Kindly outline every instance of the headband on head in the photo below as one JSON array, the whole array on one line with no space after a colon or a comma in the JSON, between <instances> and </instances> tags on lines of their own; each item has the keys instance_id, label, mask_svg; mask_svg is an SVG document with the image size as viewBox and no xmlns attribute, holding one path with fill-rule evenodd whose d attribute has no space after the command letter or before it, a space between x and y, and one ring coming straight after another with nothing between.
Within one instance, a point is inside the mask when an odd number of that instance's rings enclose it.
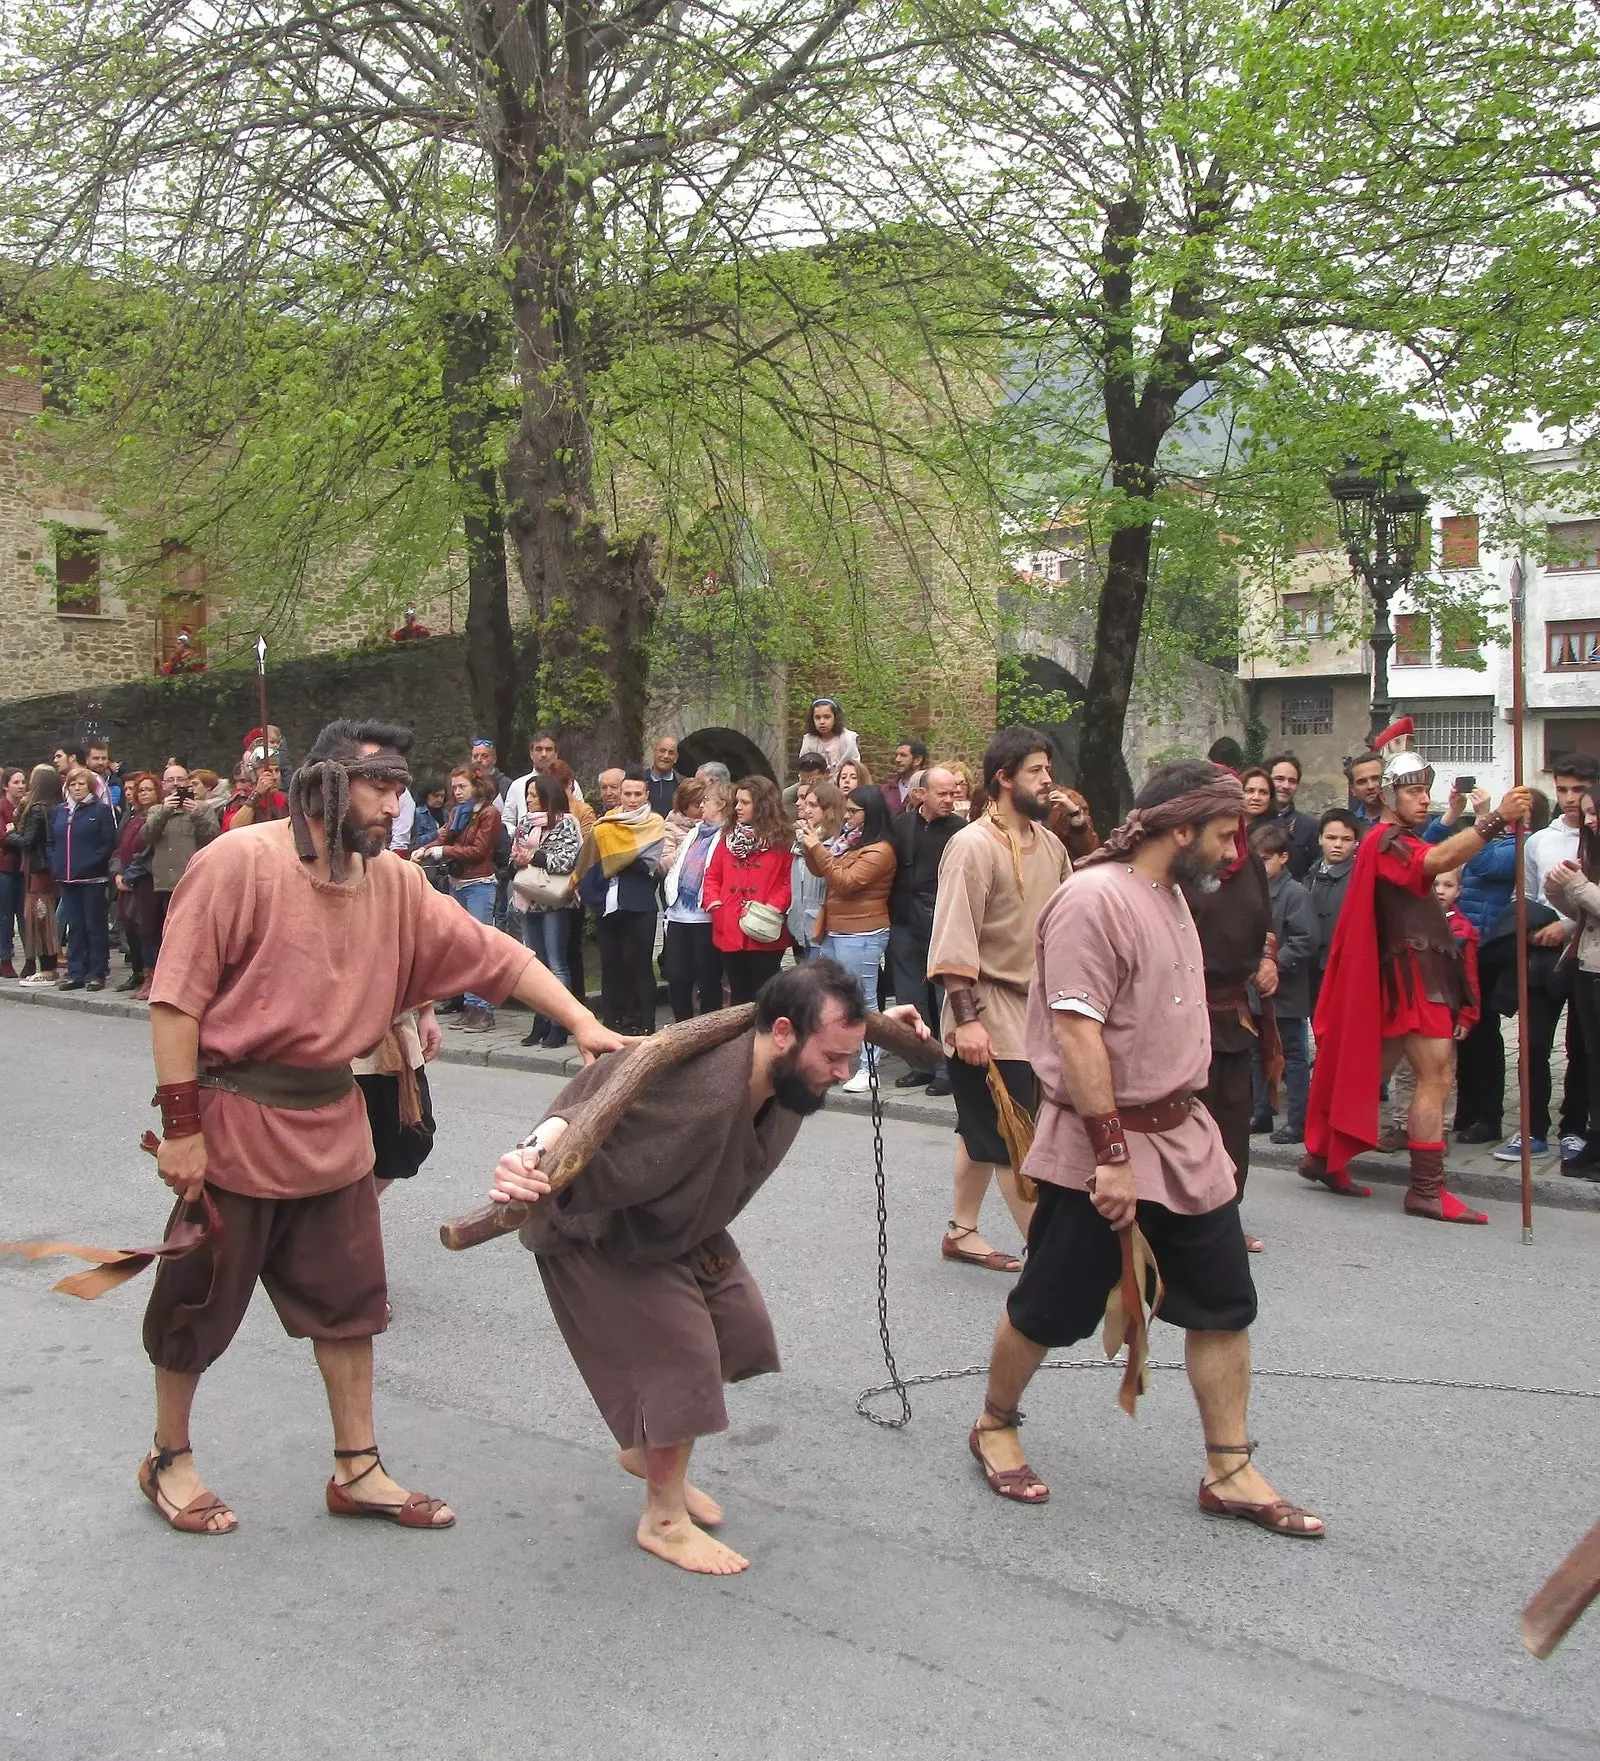
<instances>
[{"instance_id":1,"label":"headband on head","mask_svg":"<svg viewBox=\"0 0 1600 1761\"><path fill-rule=\"evenodd\" d=\"M329 757L300 766L291 777L286 792L297 853L303 862L314 862L316 853L309 826L314 796L320 795L322 824L324 829L331 877L336 884L344 881L348 864L340 830L349 806L351 778L357 777L376 782L409 785L410 773L407 759L392 747L344 760Z\"/></svg>"},{"instance_id":2,"label":"headband on head","mask_svg":"<svg viewBox=\"0 0 1600 1761\"><path fill-rule=\"evenodd\" d=\"M1098 849L1088 854L1075 865L1078 869L1106 860L1126 860L1149 836L1226 815L1243 817L1245 806L1243 788L1231 772L1220 767L1214 782L1143 809L1135 808Z\"/></svg>"}]
</instances>

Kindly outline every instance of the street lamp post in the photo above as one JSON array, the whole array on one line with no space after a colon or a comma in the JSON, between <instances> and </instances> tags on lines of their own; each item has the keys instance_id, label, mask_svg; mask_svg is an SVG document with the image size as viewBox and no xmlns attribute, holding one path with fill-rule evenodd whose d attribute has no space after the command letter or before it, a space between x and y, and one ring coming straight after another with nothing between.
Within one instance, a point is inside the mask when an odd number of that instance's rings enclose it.
<instances>
[{"instance_id":1,"label":"street lamp post","mask_svg":"<svg viewBox=\"0 0 1600 1761\"><path fill-rule=\"evenodd\" d=\"M1373 624L1369 639L1373 655L1370 735L1375 735L1393 721L1388 678L1389 655L1394 642L1389 613L1391 598L1411 582L1424 544L1429 499L1403 471L1403 456L1385 457L1376 475L1365 474L1358 458L1347 456L1342 469L1331 477L1328 490L1337 508L1340 535L1354 576L1363 583L1373 603Z\"/></svg>"}]
</instances>

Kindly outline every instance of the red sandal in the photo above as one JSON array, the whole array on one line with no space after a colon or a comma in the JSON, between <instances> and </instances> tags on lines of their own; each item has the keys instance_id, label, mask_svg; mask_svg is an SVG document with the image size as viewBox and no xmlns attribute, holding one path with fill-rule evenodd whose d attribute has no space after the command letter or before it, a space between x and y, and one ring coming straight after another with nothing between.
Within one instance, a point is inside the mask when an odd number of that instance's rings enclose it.
<instances>
[{"instance_id":1,"label":"red sandal","mask_svg":"<svg viewBox=\"0 0 1600 1761\"><path fill-rule=\"evenodd\" d=\"M998 1496L1017 1502L1030 1505L1042 1504L1049 1498L1049 1491L1026 1462L1014 1469L1000 1470L991 1465L983 1453L980 1439L985 1428L975 1423L969 1437L969 1449L981 1468L990 1490ZM999 1412L985 1404L985 1415L1001 1422L986 1429L993 1430L1019 1428L1024 1418L1020 1411ZM1039 1488L1030 1496L1029 1488Z\"/></svg>"},{"instance_id":2,"label":"red sandal","mask_svg":"<svg viewBox=\"0 0 1600 1761\"><path fill-rule=\"evenodd\" d=\"M959 1248L957 1242L978 1232L975 1226L963 1228L952 1219L948 1228L957 1232L953 1235L948 1233L942 1238L941 1253L944 1258L1000 1272L1020 1273L1021 1261L1015 1256L995 1249L983 1254Z\"/></svg>"},{"instance_id":3,"label":"red sandal","mask_svg":"<svg viewBox=\"0 0 1600 1761\"><path fill-rule=\"evenodd\" d=\"M1238 1467L1210 1482L1201 1480L1197 1503L1204 1514L1247 1521L1272 1533L1295 1538L1319 1539L1325 1536L1326 1528L1315 1514L1281 1499L1262 1504L1248 1504L1221 1499L1214 1490L1248 1466L1258 1444L1253 1442L1237 1446L1219 1446L1208 1442L1205 1446L1209 1454L1237 1454L1245 1457ZM1319 1527L1309 1527L1309 1523L1317 1523Z\"/></svg>"},{"instance_id":4,"label":"red sandal","mask_svg":"<svg viewBox=\"0 0 1600 1761\"><path fill-rule=\"evenodd\" d=\"M450 1528L455 1523L454 1514L445 1523L434 1522L434 1516L446 1506L444 1500L416 1492L412 1493L400 1504L365 1502L354 1497L349 1489L383 1465L374 1445L365 1449L333 1451L336 1459L347 1460L370 1455L374 1458L368 1467L344 1484L331 1477L325 1491L326 1506L331 1514L343 1517L372 1517L388 1521L405 1528L422 1530Z\"/></svg>"},{"instance_id":5,"label":"red sandal","mask_svg":"<svg viewBox=\"0 0 1600 1761\"><path fill-rule=\"evenodd\" d=\"M138 1487L172 1529L185 1533L219 1535L235 1532L237 1519L229 1506L209 1492L202 1492L183 1507L176 1506L160 1489L159 1475L179 1457L193 1453L188 1444L176 1449L168 1449L157 1444L141 1464L138 1475ZM211 1520L220 1513L235 1519L228 1527L214 1527Z\"/></svg>"}]
</instances>

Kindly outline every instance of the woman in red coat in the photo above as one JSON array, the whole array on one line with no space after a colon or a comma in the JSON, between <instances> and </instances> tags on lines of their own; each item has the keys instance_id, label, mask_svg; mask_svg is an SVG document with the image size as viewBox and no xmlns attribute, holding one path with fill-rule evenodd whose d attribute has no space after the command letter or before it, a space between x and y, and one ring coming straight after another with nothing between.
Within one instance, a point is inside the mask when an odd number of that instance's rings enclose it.
<instances>
[{"instance_id":1,"label":"woman in red coat","mask_svg":"<svg viewBox=\"0 0 1600 1761\"><path fill-rule=\"evenodd\" d=\"M785 920L791 901L791 827L784 817L781 798L773 781L754 775L736 783L733 822L709 862L702 891L702 905L711 915L713 945L721 951L734 1005L753 1001L761 986L777 972L790 938ZM745 915L749 905L769 906L772 910Z\"/></svg>"}]
</instances>

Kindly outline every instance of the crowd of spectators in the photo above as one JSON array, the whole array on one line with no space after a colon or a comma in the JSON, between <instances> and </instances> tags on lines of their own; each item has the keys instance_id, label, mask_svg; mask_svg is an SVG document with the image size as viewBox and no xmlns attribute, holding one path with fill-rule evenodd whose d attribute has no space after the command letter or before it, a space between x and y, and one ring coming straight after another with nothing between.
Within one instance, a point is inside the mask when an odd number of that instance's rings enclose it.
<instances>
[{"instance_id":1,"label":"crowd of spectators","mask_svg":"<svg viewBox=\"0 0 1600 1761\"><path fill-rule=\"evenodd\" d=\"M658 969L674 1020L751 1000L785 961L830 956L859 977L869 1001L912 1002L937 1032L941 997L926 972L943 853L953 833L987 807L970 769L909 735L897 742L887 779L877 784L837 698L812 701L788 786L711 761L685 776L673 738L657 738L645 763L619 762L597 773L589 801L550 730L535 733L523 775L507 775L492 740L479 739L446 779L420 778L404 796L390 844L476 919L518 936L576 995L586 995L586 928L597 952L601 1019L618 1031L646 1035L656 1027ZM106 741L56 748L49 763L0 767L0 980L103 991L118 947L128 968L117 989L147 999L170 898L195 854L217 837L288 816L279 730L252 728L230 777L171 758L157 771L118 767ZM1600 903L1595 760L1575 754L1554 765L1555 814L1526 840L1524 858L1530 932L1526 1033L1532 1065L1531 1153L1545 1155L1556 1140L1566 1172L1600 1175ZM1381 760L1364 753L1347 763L1348 803L1313 817L1296 806L1302 766L1291 752L1248 767L1231 740L1210 755L1239 773L1247 802L1246 834L1271 898L1278 986L1272 1005L1283 1054L1283 1121L1258 1067L1253 1127L1286 1144L1302 1140L1317 1001L1359 843L1381 816ZM1502 1142L1506 1055L1501 1021L1517 1009L1514 834L1505 833L1465 866L1443 903L1476 964L1475 1005L1460 1034L1454 1137L1464 1143ZM1052 785L1049 826L1077 859L1099 843L1082 795ZM1489 807L1486 793L1459 778L1424 835L1437 842ZM463 1032L485 1032L496 1024L488 1001L469 995L439 1004ZM536 1018L523 1044L559 1048L567 1037L554 1022ZM1563 1032L1566 1055L1562 1096L1553 1099L1552 1053ZM948 1070L897 1079L948 1094ZM871 1051L846 1088L868 1087ZM1519 1160L1516 1135L1495 1153Z\"/></svg>"}]
</instances>

